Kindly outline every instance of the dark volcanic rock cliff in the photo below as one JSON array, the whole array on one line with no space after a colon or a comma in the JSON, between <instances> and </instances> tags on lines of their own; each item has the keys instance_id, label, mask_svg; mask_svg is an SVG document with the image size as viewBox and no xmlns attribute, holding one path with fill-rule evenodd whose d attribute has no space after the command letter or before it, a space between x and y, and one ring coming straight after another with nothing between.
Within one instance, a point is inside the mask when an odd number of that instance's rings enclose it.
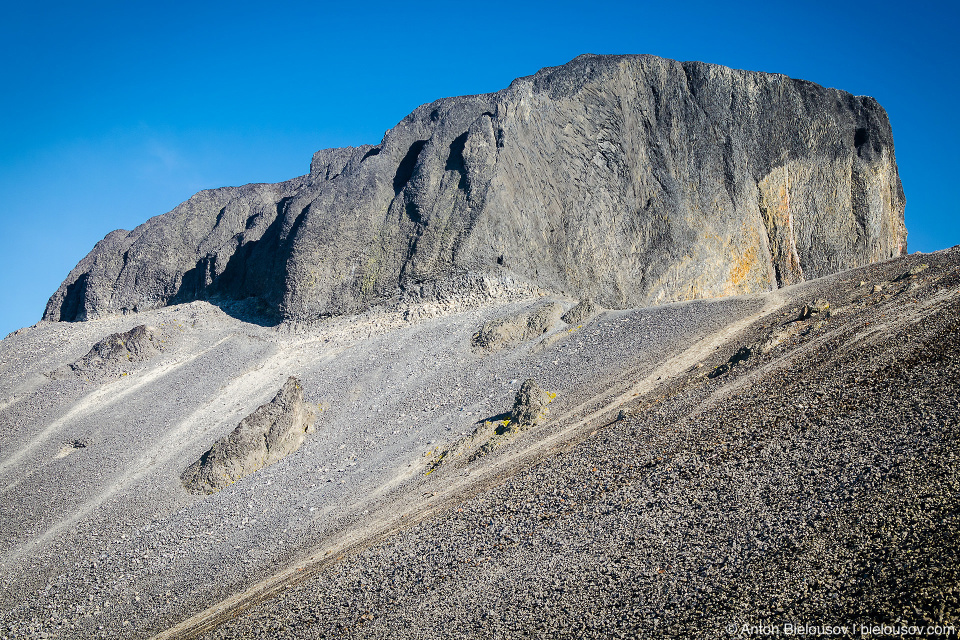
<instances>
[{"instance_id":1,"label":"dark volcanic rock cliff","mask_svg":"<svg viewBox=\"0 0 960 640\"><path fill-rule=\"evenodd\" d=\"M888 118L877 101L780 75L740 71L697 62L680 63L651 56L582 56L563 66L545 69L494 94L443 99L420 107L389 131L379 145L320 151L314 156L310 174L287 182L206 191L131 231L113 231L80 262L48 303L44 319L74 321L205 298L227 301L253 298L259 311L276 319L307 320L400 299L431 298L490 285L528 284L617 307L762 291L905 253L904 201Z\"/></svg>"}]
</instances>

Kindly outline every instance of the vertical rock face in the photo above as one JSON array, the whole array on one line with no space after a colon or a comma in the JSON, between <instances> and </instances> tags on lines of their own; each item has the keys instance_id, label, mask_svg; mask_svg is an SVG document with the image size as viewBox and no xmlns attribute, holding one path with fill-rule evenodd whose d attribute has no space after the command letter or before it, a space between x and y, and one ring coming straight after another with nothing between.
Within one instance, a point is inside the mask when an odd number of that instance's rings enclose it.
<instances>
[{"instance_id":1,"label":"vertical rock face","mask_svg":"<svg viewBox=\"0 0 960 640\"><path fill-rule=\"evenodd\" d=\"M299 381L291 376L270 403L263 405L246 418L227 436L217 442L182 474L181 480L185 488L192 493L214 493L262 468L275 463L301 446L307 433L312 431L314 415L303 403L303 393Z\"/></svg>"},{"instance_id":2,"label":"vertical rock face","mask_svg":"<svg viewBox=\"0 0 960 640\"><path fill-rule=\"evenodd\" d=\"M229 301L253 298L267 316L302 320L356 311L389 301L437 297L493 281L532 285L615 308L767 290L905 253L904 201L888 119L877 101L780 75L740 71L697 62L682 63L649 56L585 56L516 81L499 93L437 100L416 110L388 132L379 145L320 151L313 157L310 174L284 183L209 190L130 232L112 232L78 265L48 303L44 319L73 321L204 298Z\"/></svg>"}]
</instances>

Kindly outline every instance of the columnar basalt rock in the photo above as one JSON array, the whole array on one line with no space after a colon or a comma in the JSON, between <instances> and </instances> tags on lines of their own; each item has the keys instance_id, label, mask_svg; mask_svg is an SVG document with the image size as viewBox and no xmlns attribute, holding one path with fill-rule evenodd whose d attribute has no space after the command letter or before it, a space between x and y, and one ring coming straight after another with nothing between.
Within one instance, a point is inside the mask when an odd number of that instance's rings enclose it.
<instances>
[{"instance_id":1,"label":"columnar basalt rock","mask_svg":"<svg viewBox=\"0 0 960 640\"><path fill-rule=\"evenodd\" d=\"M891 129L885 111L872 99L777 75L653 57L583 55L563 66L544 69L493 94L442 99L417 109L387 133L379 144L317 152L308 175L283 183L208 190L133 230L111 232L71 273L48 303L44 319L74 321L200 299L231 301L251 298L273 320L309 320L436 293L455 296L458 284L492 278L582 299L590 297L606 308L632 307L680 300L764 291L905 253L904 196L896 167Z\"/></svg>"}]
</instances>

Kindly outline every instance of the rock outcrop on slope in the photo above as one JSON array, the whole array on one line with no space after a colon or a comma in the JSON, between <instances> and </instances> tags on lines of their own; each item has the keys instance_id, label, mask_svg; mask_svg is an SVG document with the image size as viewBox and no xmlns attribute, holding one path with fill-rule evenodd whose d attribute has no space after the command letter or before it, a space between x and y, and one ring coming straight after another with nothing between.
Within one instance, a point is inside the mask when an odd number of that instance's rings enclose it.
<instances>
[{"instance_id":1,"label":"rock outcrop on slope","mask_svg":"<svg viewBox=\"0 0 960 640\"><path fill-rule=\"evenodd\" d=\"M182 473L181 480L185 488L192 493L214 493L262 468L273 464L299 448L303 443L307 433L312 432L315 416L304 403L302 387L296 377L290 377L271 402L263 405L247 417L227 436L218 441L195 462Z\"/></svg>"},{"instance_id":2,"label":"rock outcrop on slope","mask_svg":"<svg viewBox=\"0 0 960 640\"><path fill-rule=\"evenodd\" d=\"M547 406L555 395L542 389L533 379L526 379L516 395L510 418L511 424L518 428L523 428L535 425L542 421L548 411Z\"/></svg>"},{"instance_id":3,"label":"rock outcrop on slope","mask_svg":"<svg viewBox=\"0 0 960 640\"><path fill-rule=\"evenodd\" d=\"M111 232L71 273L47 304L45 320L75 321L200 299L231 301L252 299L263 314L277 320L308 320L398 301L442 298L469 289L533 286L580 299L590 297L606 308L632 307L695 298L764 291L905 253L904 200L888 118L876 100L777 75L653 57L583 55L563 66L544 69L493 94L442 99L418 108L387 133L379 145L318 151L309 174L286 182L205 191L133 230Z\"/></svg>"},{"instance_id":4,"label":"rock outcrop on slope","mask_svg":"<svg viewBox=\"0 0 960 640\"><path fill-rule=\"evenodd\" d=\"M499 302L417 323L384 323L379 314L303 327L295 334L240 321L203 301L85 323L44 322L0 342L0 547L4 588L0 589L0 637L274 637L281 626L297 637L394 637L414 628L423 637L448 638L452 629L508 638L525 628L553 637L717 637L730 621L835 620L888 623L892 615L942 625L960 620L960 539L950 525L960 506L960 252L959 248L886 261L770 293L601 313L581 326L564 324L536 340L479 357L468 340L485 321L551 301ZM297 375L311 407L325 406L322 433L308 437L298 451L207 498L186 493L180 474L283 385L278 370ZM106 335L129 331L136 323L160 328L169 336L163 352L138 366L137 377L101 387L40 374L78 360ZM510 414L521 382L530 379L556 395L542 424L523 430L521 415ZM536 348L554 335L564 335L545 350Z\"/></svg>"},{"instance_id":5,"label":"rock outcrop on slope","mask_svg":"<svg viewBox=\"0 0 960 640\"><path fill-rule=\"evenodd\" d=\"M305 567L268 601L259 585L227 616L219 607L176 637L268 638L282 625L290 638L394 638L415 629L418 638L503 638L527 635L554 638L748 638L762 625L775 637L836 633L844 637L867 637L867 629L914 627L916 635L955 637L960 613L960 545L955 522L960 511L960 483L956 463L960 448L960 251L952 250L868 267L851 278L810 282L783 294L788 303L703 357L704 368L689 369L639 398L627 414L568 447L550 447L536 463L511 473L498 466L498 478L476 494L450 499L429 516L311 571ZM760 340L769 327L787 323L812 329L766 354L755 353L724 376L709 379L705 373L737 353L742 340ZM435 504L462 470L450 465L416 488ZM818 329L816 316L797 321L796 306L824 296L838 313ZM930 270L901 281L921 259L931 261ZM874 294L873 282L898 283Z\"/></svg>"},{"instance_id":6,"label":"rock outcrop on slope","mask_svg":"<svg viewBox=\"0 0 960 640\"><path fill-rule=\"evenodd\" d=\"M476 351L483 352L495 351L520 342L536 338L548 332L557 325L564 310L560 304L555 302L547 302L530 309L524 309L506 316L487 321L471 339L471 345Z\"/></svg>"},{"instance_id":7,"label":"rock outcrop on slope","mask_svg":"<svg viewBox=\"0 0 960 640\"><path fill-rule=\"evenodd\" d=\"M591 298L582 300L561 316L561 320L567 324L572 325L581 325L587 322L603 310Z\"/></svg>"},{"instance_id":8,"label":"rock outcrop on slope","mask_svg":"<svg viewBox=\"0 0 960 640\"><path fill-rule=\"evenodd\" d=\"M63 366L51 373L51 377L63 377L72 374L105 378L115 378L128 373L137 365L159 354L165 346L157 328L140 325L125 332L111 334L96 343L83 357L73 364Z\"/></svg>"}]
</instances>

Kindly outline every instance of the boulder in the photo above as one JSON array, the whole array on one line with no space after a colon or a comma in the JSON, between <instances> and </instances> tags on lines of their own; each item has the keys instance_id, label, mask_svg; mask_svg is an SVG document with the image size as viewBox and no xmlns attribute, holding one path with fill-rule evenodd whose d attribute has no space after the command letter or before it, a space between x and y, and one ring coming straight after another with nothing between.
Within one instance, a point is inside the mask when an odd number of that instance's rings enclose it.
<instances>
[{"instance_id":1,"label":"boulder","mask_svg":"<svg viewBox=\"0 0 960 640\"><path fill-rule=\"evenodd\" d=\"M829 316L830 312L830 305L828 301L821 298L809 304L804 305L800 312L797 320L802 321L823 314Z\"/></svg>"},{"instance_id":2,"label":"boulder","mask_svg":"<svg viewBox=\"0 0 960 640\"><path fill-rule=\"evenodd\" d=\"M569 325L581 325L586 323L603 309L591 298L585 298L561 316L561 320Z\"/></svg>"},{"instance_id":3,"label":"boulder","mask_svg":"<svg viewBox=\"0 0 960 640\"><path fill-rule=\"evenodd\" d=\"M133 328L128 331L109 335L98 342L79 360L72 364L61 367L52 373L50 377L61 378L74 374L90 378L116 378L131 372L138 364L150 359L161 352L164 347L164 343L157 328L141 325Z\"/></svg>"},{"instance_id":4,"label":"boulder","mask_svg":"<svg viewBox=\"0 0 960 640\"><path fill-rule=\"evenodd\" d=\"M527 379L522 384L516 395L509 424L510 430L516 430L536 425L541 422L548 412L547 406L556 395L542 389L533 379Z\"/></svg>"}]
</instances>

